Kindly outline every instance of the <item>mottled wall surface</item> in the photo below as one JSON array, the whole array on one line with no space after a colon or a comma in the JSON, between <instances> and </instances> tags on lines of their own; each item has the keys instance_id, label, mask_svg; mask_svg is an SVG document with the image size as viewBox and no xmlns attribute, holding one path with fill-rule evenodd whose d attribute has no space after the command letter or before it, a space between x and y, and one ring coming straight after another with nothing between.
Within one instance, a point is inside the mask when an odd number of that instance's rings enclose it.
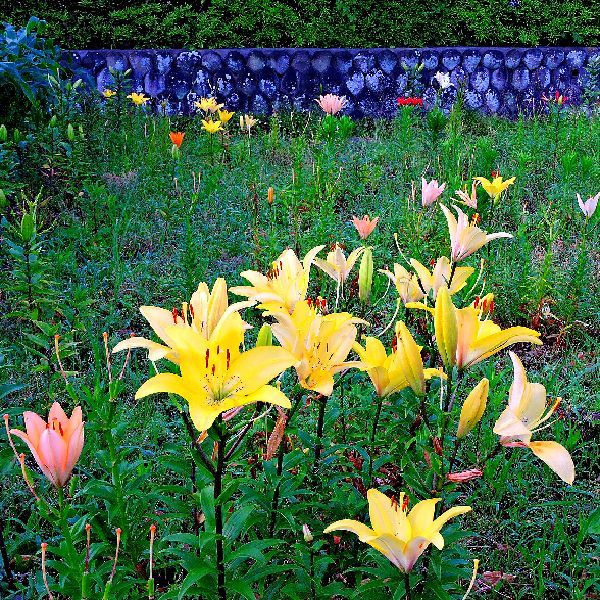
<instances>
[{"instance_id":1,"label":"mottled wall surface","mask_svg":"<svg viewBox=\"0 0 600 600\"><path fill-rule=\"evenodd\" d=\"M70 51L64 53L64 60L87 71L101 91L114 84L108 67L123 70L131 68L133 91L143 91L158 102L166 101L170 113L190 113L194 102L203 96L215 95L230 110L259 114L288 109L305 110L314 106L314 98L323 92L344 95L350 100L345 112L353 116L390 117L396 113L396 98L407 92L407 74L401 63L409 67L420 63L424 65L420 78L423 88L424 106L429 107L434 102L437 92L432 80L437 71L449 72L453 83L466 82L465 102L468 107L488 113L513 116L520 110L529 110L538 103L543 95L550 96L558 91L577 104L588 76L585 68L589 60L600 53L599 48L506 48L453 47L413 49L234 49L189 51L183 50L130 50ZM442 105L450 106L457 89L450 87L442 92Z\"/></svg>"}]
</instances>

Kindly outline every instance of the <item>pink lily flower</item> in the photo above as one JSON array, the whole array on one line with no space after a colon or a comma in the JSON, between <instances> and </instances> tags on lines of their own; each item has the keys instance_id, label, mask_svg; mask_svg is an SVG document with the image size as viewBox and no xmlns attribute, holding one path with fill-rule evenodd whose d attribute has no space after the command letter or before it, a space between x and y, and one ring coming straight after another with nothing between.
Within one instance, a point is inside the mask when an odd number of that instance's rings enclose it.
<instances>
[{"instance_id":1,"label":"pink lily flower","mask_svg":"<svg viewBox=\"0 0 600 600\"><path fill-rule=\"evenodd\" d=\"M432 180L431 182L427 182L423 177L422 179L422 206L428 206L434 203L438 197L442 194L446 186L446 184L439 185L437 180Z\"/></svg>"},{"instance_id":2,"label":"pink lily flower","mask_svg":"<svg viewBox=\"0 0 600 600\"><path fill-rule=\"evenodd\" d=\"M70 476L75 465L80 457L84 442L84 423L82 419L82 410L80 406L74 409L70 418L65 413L59 403L55 402L50 409L47 422L33 411L26 411L23 415L27 432L11 428L10 433L22 439L29 447L36 462L49 481L58 488L63 488Z\"/></svg>"}]
</instances>

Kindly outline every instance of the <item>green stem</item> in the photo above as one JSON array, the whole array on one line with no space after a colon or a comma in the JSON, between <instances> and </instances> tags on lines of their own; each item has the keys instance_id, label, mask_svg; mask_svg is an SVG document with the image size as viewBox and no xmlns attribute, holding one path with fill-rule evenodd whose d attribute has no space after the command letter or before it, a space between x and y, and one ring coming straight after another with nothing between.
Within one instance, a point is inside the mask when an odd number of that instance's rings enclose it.
<instances>
[{"instance_id":1,"label":"green stem","mask_svg":"<svg viewBox=\"0 0 600 600\"><path fill-rule=\"evenodd\" d=\"M215 520L216 548L217 582L217 593L219 600L226 600L227 594L225 584L225 570L223 540L223 518L222 505L218 498L222 492L222 480L225 468L225 454L226 434L221 429L222 420L220 416L217 422L218 437L216 469L214 479L214 498Z\"/></svg>"},{"instance_id":2,"label":"green stem","mask_svg":"<svg viewBox=\"0 0 600 600\"><path fill-rule=\"evenodd\" d=\"M122 481L119 466L119 460L111 425L112 419L107 424L105 431L106 433L106 438L111 464L111 470L112 480L116 495L118 512L120 522L118 524L126 532L128 528L128 524L125 512Z\"/></svg>"},{"instance_id":3,"label":"green stem","mask_svg":"<svg viewBox=\"0 0 600 600\"><path fill-rule=\"evenodd\" d=\"M279 446L277 457L277 475L278 481L274 490L271 504L268 529L269 535L271 538L274 533L276 522L279 501L281 484L281 480L283 473L283 464L285 449L285 445L283 437ZM302 400L303 395L301 391L299 391L288 415L286 427L291 423L292 419L299 407Z\"/></svg>"},{"instance_id":4,"label":"green stem","mask_svg":"<svg viewBox=\"0 0 600 600\"><path fill-rule=\"evenodd\" d=\"M369 469L368 474L369 488L372 487L373 481L373 457L375 448L374 445L381 413L383 401L382 397L378 396L377 401L377 405L375 417L372 424L372 428L369 441L370 446L369 457Z\"/></svg>"},{"instance_id":5,"label":"green stem","mask_svg":"<svg viewBox=\"0 0 600 600\"><path fill-rule=\"evenodd\" d=\"M65 540L67 547L67 551L69 562L69 567L73 569L77 569L79 560L77 553L75 549L70 529L67 518L68 510L68 505L65 501L63 488L59 486L58 491L59 517L59 521L61 532Z\"/></svg>"},{"instance_id":6,"label":"green stem","mask_svg":"<svg viewBox=\"0 0 600 600\"><path fill-rule=\"evenodd\" d=\"M322 440L324 424L325 410L328 398L325 396L323 396L318 400L319 404L319 409L317 423L316 434L317 440L315 446L315 456L313 468L316 472L319 463L323 447Z\"/></svg>"},{"instance_id":7,"label":"green stem","mask_svg":"<svg viewBox=\"0 0 600 600\"><path fill-rule=\"evenodd\" d=\"M405 596L406 600L411 600L412 596L411 594L410 579L409 573L404 573L405 594Z\"/></svg>"}]
</instances>

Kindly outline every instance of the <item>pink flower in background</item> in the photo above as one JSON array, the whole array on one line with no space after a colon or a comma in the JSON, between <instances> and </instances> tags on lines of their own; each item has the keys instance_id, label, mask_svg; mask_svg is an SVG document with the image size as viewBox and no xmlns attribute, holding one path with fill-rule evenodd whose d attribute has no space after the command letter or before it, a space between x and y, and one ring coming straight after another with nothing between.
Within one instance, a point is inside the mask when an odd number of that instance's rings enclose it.
<instances>
[{"instance_id":1,"label":"pink flower in background","mask_svg":"<svg viewBox=\"0 0 600 600\"><path fill-rule=\"evenodd\" d=\"M358 219L358 217L354 216L352 217L352 221L361 239L366 239L372 232L377 225L380 217L376 217L372 221L369 216L365 215L362 219Z\"/></svg>"},{"instance_id":2,"label":"pink flower in background","mask_svg":"<svg viewBox=\"0 0 600 600\"><path fill-rule=\"evenodd\" d=\"M334 115L341 111L346 105L348 101L345 96L339 96L332 94L328 94L324 96L321 95L316 101L324 112L328 114Z\"/></svg>"},{"instance_id":3,"label":"pink flower in background","mask_svg":"<svg viewBox=\"0 0 600 600\"><path fill-rule=\"evenodd\" d=\"M597 207L598 202L600 198L600 192L592 197L590 197L584 202L579 194L577 194L578 203L582 211L587 218L591 218L595 211Z\"/></svg>"},{"instance_id":4,"label":"pink flower in background","mask_svg":"<svg viewBox=\"0 0 600 600\"><path fill-rule=\"evenodd\" d=\"M428 206L434 203L438 197L442 194L446 186L446 184L439 185L437 180L432 180L431 182L427 182L423 177L422 180L422 206Z\"/></svg>"},{"instance_id":5,"label":"pink flower in background","mask_svg":"<svg viewBox=\"0 0 600 600\"><path fill-rule=\"evenodd\" d=\"M80 457L84 441L84 424L82 420L82 410L79 406L74 409L69 419L58 402L54 402L49 412L48 423L33 411L26 411L23 415L27 433L14 429L10 430L10 434L14 435L26 442L30 449L34 458L45 476L58 488L63 487L68 480L75 465Z\"/></svg>"}]
</instances>

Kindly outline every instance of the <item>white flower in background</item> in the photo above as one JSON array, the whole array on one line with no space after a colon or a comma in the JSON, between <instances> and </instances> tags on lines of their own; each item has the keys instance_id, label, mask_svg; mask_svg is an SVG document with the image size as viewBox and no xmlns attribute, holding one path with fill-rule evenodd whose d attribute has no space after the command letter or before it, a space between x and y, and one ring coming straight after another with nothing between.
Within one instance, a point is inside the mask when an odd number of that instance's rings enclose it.
<instances>
[{"instance_id":1,"label":"white flower in background","mask_svg":"<svg viewBox=\"0 0 600 600\"><path fill-rule=\"evenodd\" d=\"M445 73L438 71L433 78L437 81L441 89L443 90L449 87L452 87L453 85L450 80L450 73Z\"/></svg>"}]
</instances>

